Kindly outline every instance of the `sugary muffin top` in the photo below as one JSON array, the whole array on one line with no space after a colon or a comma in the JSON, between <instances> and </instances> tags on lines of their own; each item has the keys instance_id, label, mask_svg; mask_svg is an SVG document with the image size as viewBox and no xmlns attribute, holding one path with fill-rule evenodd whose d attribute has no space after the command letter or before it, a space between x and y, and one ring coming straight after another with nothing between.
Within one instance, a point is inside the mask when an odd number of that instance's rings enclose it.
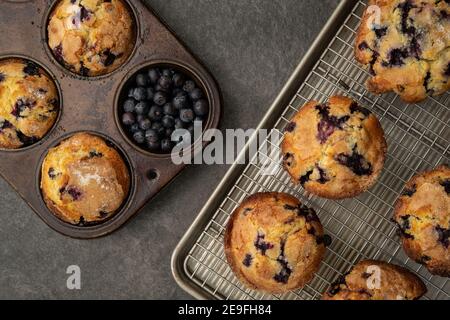
<instances>
[{"instance_id":1,"label":"sugary muffin top","mask_svg":"<svg viewBox=\"0 0 450 320\"><path fill-rule=\"evenodd\" d=\"M33 62L27 60L15 59L5 59L0 61L0 148L11 149L16 149L30 145L42 138L52 127L56 120L59 109L59 98L55 84L45 71Z\"/></svg>"},{"instance_id":2,"label":"sugary muffin top","mask_svg":"<svg viewBox=\"0 0 450 320\"><path fill-rule=\"evenodd\" d=\"M418 102L423 100L428 96L435 96L445 93L450 87L450 5L449 1L424 0L372 0L362 20L357 36L355 47L355 56L358 61L368 66L373 76L367 83L369 90L378 93L394 91L406 102ZM378 14L380 18L377 22Z\"/></svg>"},{"instance_id":3,"label":"sugary muffin top","mask_svg":"<svg viewBox=\"0 0 450 320\"><path fill-rule=\"evenodd\" d=\"M55 7L51 15L48 27L48 43L56 59L68 69L83 76L96 76L108 73L118 68L127 60L133 49L135 41L135 30L134 21L127 5L121 0L61 0L59 4Z\"/></svg>"}]
</instances>

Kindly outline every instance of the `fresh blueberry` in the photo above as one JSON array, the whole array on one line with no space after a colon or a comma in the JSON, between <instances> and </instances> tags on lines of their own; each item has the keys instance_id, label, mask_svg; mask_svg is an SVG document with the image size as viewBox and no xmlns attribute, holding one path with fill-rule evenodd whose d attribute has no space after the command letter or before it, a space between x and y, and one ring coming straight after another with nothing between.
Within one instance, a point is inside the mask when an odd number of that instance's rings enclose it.
<instances>
[{"instance_id":1,"label":"fresh blueberry","mask_svg":"<svg viewBox=\"0 0 450 320\"><path fill-rule=\"evenodd\" d=\"M153 122L151 129L155 130L159 137L160 137L164 136L165 132L165 128L163 126L160 122L155 122L154 124Z\"/></svg>"},{"instance_id":2,"label":"fresh blueberry","mask_svg":"<svg viewBox=\"0 0 450 320\"><path fill-rule=\"evenodd\" d=\"M138 101L143 101L147 99L147 90L145 88L141 87L138 87L134 89L133 94L134 99Z\"/></svg>"},{"instance_id":3,"label":"fresh blueberry","mask_svg":"<svg viewBox=\"0 0 450 320\"><path fill-rule=\"evenodd\" d=\"M175 121L173 117L168 115L167 115L163 117L162 121L162 125L166 128L173 128L175 124Z\"/></svg>"},{"instance_id":4,"label":"fresh blueberry","mask_svg":"<svg viewBox=\"0 0 450 320\"><path fill-rule=\"evenodd\" d=\"M136 115L136 123L138 123L145 119L145 115Z\"/></svg>"},{"instance_id":5,"label":"fresh blueberry","mask_svg":"<svg viewBox=\"0 0 450 320\"><path fill-rule=\"evenodd\" d=\"M154 89L152 87L148 87L147 90L147 100L152 101L153 101L155 93Z\"/></svg>"},{"instance_id":6,"label":"fresh blueberry","mask_svg":"<svg viewBox=\"0 0 450 320\"><path fill-rule=\"evenodd\" d=\"M172 128L166 128L165 131L165 137L166 137L170 139L171 139L172 135L174 131L174 129Z\"/></svg>"},{"instance_id":7,"label":"fresh blueberry","mask_svg":"<svg viewBox=\"0 0 450 320\"><path fill-rule=\"evenodd\" d=\"M131 125L130 129L129 129L132 134L133 132L133 134L138 131L140 130L139 125L138 123L133 123L135 124Z\"/></svg>"},{"instance_id":8,"label":"fresh blueberry","mask_svg":"<svg viewBox=\"0 0 450 320\"><path fill-rule=\"evenodd\" d=\"M145 138L147 142L159 142L159 135L156 130L150 129L145 132Z\"/></svg>"},{"instance_id":9,"label":"fresh blueberry","mask_svg":"<svg viewBox=\"0 0 450 320\"><path fill-rule=\"evenodd\" d=\"M153 100L156 105L161 106L162 106L167 103L167 98L165 94L163 92L159 91L154 95L154 99Z\"/></svg>"},{"instance_id":10,"label":"fresh blueberry","mask_svg":"<svg viewBox=\"0 0 450 320\"><path fill-rule=\"evenodd\" d=\"M174 106L172 103L166 103L163 107L163 111L165 115L173 116L177 116L178 115L178 111Z\"/></svg>"},{"instance_id":11,"label":"fresh blueberry","mask_svg":"<svg viewBox=\"0 0 450 320\"><path fill-rule=\"evenodd\" d=\"M135 106L135 110L136 114L140 115L144 115L148 114L148 113L150 109L150 105L146 102L140 102Z\"/></svg>"},{"instance_id":12,"label":"fresh blueberry","mask_svg":"<svg viewBox=\"0 0 450 320\"><path fill-rule=\"evenodd\" d=\"M207 101L203 99L202 99L195 102L194 105L193 109L196 115L202 117L207 115L209 111L209 106Z\"/></svg>"},{"instance_id":13,"label":"fresh blueberry","mask_svg":"<svg viewBox=\"0 0 450 320\"><path fill-rule=\"evenodd\" d=\"M145 142L145 136L144 131L138 130L140 131L138 131L133 134L133 138L136 143L141 144Z\"/></svg>"},{"instance_id":14,"label":"fresh blueberry","mask_svg":"<svg viewBox=\"0 0 450 320\"><path fill-rule=\"evenodd\" d=\"M173 145L172 141L169 139L163 139L161 142L161 151L165 153L170 153L172 151Z\"/></svg>"},{"instance_id":15,"label":"fresh blueberry","mask_svg":"<svg viewBox=\"0 0 450 320\"><path fill-rule=\"evenodd\" d=\"M160 146L161 146L160 142L147 141L147 146L149 150L155 152L160 150Z\"/></svg>"},{"instance_id":16,"label":"fresh blueberry","mask_svg":"<svg viewBox=\"0 0 450 320\"><path fill-rule=\"evenodd\" d=\"M179 73L175 73L172 78L173 84L176 87L182 87L184 83L184 77L183 75Z\"/></svg>"},{"instance_id":17,"label":"fresh blueberry","mask_svg":"<svg viewBox=\"0 0 450 320\"><path fill-rule=\"evenodd\" d=\"M163 68L162 73L163 76L172 77L173 73L173 71L169 69L164 69Z\"/></svg>"},{"instance_id":18,"label":"fresh blueberry","mask_svg":"<svg viewBox=\"0 0 450 320\"><path fill-rule=\"evenodd\" d=\"M176 96L173 100L173 106L178 110L184 109L188 107L189 103L187 96L183 94L183 95Z\"/></svg>"},{"instance_id":19,"label":"fresh blueberry","mask_svg":"<svg viewBox=\"0 0 450 320\"><path fill-rule=\"evenodd\" d=\"M181 121L186 122L184 123L189 123L193 121L194 119L194 113L192 109L183 109L181 110L180 111L180 117Z\"/></svg>"},{"instance_id":20,"label":"fresh blueberry","mask_svg":"<svg viewBox=\"0 0 450 320\"><path fill-rule=\"evenodd\" d=\"M148 75L142 74L138 74L136 77L136 85L140 87L145 87L149 85L150 81Z\"/></svg>"},{"instance_id":21,"label":"fresh blueberry","mask_svg":"<svg viewBox=\"0 0 450 320\"><path fill-rule=\"evenodd\" d=\"M131 113L135 111L135 101L133 99L129 99L125 101L123 106L123 110L128 113Z\"/></svg>"},{"instance_id":22,"label":"fresh blueberry","mask_svg":"<svg viewBox=\"0 0 450 320\"><path fill-rule=\"evenodd\" d=\"M160 121L163 117L163 109L159 106L155 105L151 107L149 112L148 113L148 117L153 121Z\"/></svg>"},{"instance_id":23,"label":"fresh blueberry","mask_svg":"<svg viewBox=\"0 0 450 320\"><path fill-rule=\"evenodd\" d=\"M195 101L199 100L199 99L203 98L203 93L201 89L197 88L196 88L189 93L191 99Z\"/></svg>"},{"instance_id":24,"label":"fresh blueberry","mask_svg":"<svg viewBox=\"0 0 450 320\"><path fill-rule=\"evenodd\" d=\"M147 118L144 119L139 122L139 125L140 129L144 130L145 131L151 128L152 124L150 120Z\"/></svg>"},{"instance_id":25,"label":"fresh blueberry","mask_svg":"<svg viewBox=\"0 0 450 320\"><path fill-rule=\"evenodd\" d=\"M158 81L161 75L159 70L157 69L150 69L148 72L149 80L151 84L156 84Z\"/></svg>"},{"instance_id":26,"label":"fresh blueberry","mask_svg":"<svg viewBox=\"0 0 450 320\"><path fill-rule=\"evenodd\" d=\"M193 91L196 87L196 85L194 81L190 80L189 80L187 81L186 81L183 87L183 89L184 91L189 93Z\"/></svg>"},{"instance_id":27,"label":"fresh blueberry","mask_svg":"<svg viewBox=\"0 0 450 320\"><path fill-rule=\"evenodd\" d=\"M130 126L134 124L136 120L134 115L131 113L124 113L122 117L122 123L127 126Z\"/></svg>"},{"instance_id":28,"label":"fresh blueberry","mask_svg":"<svg viewBox=\"0 0 450 320\"><path fill-rule=\"evenodd\" d=\"M158 82L158 84L162 89L167 90L172 86L172 79L168 76L164 75L162 76L161 76Z\"/></svg>"},{"instance_id":29,"label":"fresh blueberry","mask_svg":"<svg viewBox=\"0 0 450 320\"><path fill-rule=\"evenodd\" d=\"M175 118L175 126L174 124L175 129L183 129L185 128L185 124L181 119L177 118L176 120Z\"/></svg>"}]
</instances>

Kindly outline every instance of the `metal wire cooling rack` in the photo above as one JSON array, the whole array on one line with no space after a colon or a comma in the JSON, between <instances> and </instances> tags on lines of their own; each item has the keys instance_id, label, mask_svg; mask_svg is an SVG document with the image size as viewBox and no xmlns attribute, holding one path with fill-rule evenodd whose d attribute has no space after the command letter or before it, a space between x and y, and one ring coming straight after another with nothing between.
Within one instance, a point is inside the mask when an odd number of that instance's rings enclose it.
<instances>
[{"instance_id":1,"label":"metal wire cooling rack","mask_svg":"<svg viewBox=\"0 0 450 320\"><path fill-rule=\"evenodd\" d=\"M410 260L403 252L396 234L396 227L391 220L394 203L408 180L417 172L432 168L443 163L449 163L450 117L449 93L437 98L429 98L425 103L406 105L394 94L375 96L366 90L364 84L369 74L355 62L353 55L353 43L360 19L367 5L367 1L355 1L355 6L274 126L273 135L281 135L284 128L300 107L310 100L326 101L331 95L340 94L351 96L370 109L378 116L384 128L389 146L388 156L383 174L374 188L357 198L337 202L308 195L302 188L291 185L289 175L279 166L280 148L268 139L262 145L270 151L258 154L264 161L258 161L256 156L251 160L208 222L194 234L195 238L184 256L178 258L183 259L184 287L197 296L225 299L319 299L328 286L360 260L366 258L378 259L406 266L420 276L428 286L428 292L424 299L450 299L450 279L433 276L423 267ZM230 215L245 197L259 191L278 191L290 193L316 209L327 232L334 240L314 280L301 290L280 295L271 295L249 290L240 284L231 271L225 259L223 247L223 234ZM275 164L276 171L273 176L262 175L261 170L266 164Z\"/></svg>"}]
</instances>

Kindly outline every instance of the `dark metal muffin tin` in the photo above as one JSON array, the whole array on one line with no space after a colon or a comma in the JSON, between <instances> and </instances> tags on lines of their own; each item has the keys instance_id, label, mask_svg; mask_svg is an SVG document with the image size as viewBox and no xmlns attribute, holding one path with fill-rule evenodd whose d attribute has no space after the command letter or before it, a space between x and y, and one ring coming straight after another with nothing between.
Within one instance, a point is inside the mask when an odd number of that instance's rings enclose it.
<instances>
[{"instance_id":1,"label":"dark metal muffin tin","mask_svg":"<svg viewBox=\"0 0 450 320\"><path fill-rule=\"evenodd\" d=\"M50 13L56 1L34 0L32 1L0 1L0 28L2 32L2 39L0 43L0 59L12 57L20 57L34 61L44 68L54 79L60 94L61 108L59 116L52 130L39 142L26 148L15 150L0 150L0 173L33 209L45 223L55 230L70 237L86 239L104 236L116 230L136 214L139 210L183 169L185 165L173 165L170 155L152 154L138 148L130 142L122 130L117 120L120 90L127 80L141 68L154 64L169 64L188 73L206 93L210 106L210 114L204 129L217 128L220 116L221 102L219 89L214 79L205 68L156 15L153 11L140 1L127 1L136 21L136 42L134 50L127 62L112 73L103 76L87 78L76 75L66 69L55 60L47 44L47 24ZM41 164L49 149L77 132L90 132L103 137L124 154L124 160L128 162L132 180L132 184L128 198L120 211L109 220L94 226L75 226L62 221L49 210L43 200L40 189L40 176ZM198 142L192 147L197 151L201 149L202 143Z\"/></svg>"}]
</instances>

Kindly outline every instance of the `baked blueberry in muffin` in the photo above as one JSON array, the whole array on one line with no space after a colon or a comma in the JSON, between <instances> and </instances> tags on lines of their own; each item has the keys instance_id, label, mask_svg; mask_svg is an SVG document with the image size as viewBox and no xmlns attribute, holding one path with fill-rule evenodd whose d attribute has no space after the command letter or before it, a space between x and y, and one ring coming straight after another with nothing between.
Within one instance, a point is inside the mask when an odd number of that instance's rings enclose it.
<instances>
[{"instance_id":1,"label":"baked blueberry in muffin","mask_svg":"<svg viewBox=\"0 0 450 320\"><path fill-rule=\"evenodd\" d=\"M419 277L404 268L384 262L371 260L365 260L355 265L351 271L337 280L323 295L323 300L415 300L421 298L427 291L426 287Z\"/></svg>"},{"instance_id":2,"label":"baked blueberry in muffin","mask_svg":"<svg viewBox=\"0 0 450 320\"><path fill-rule=\"evenodd\" d=\"M422 173L415 176L407 183L403 193L398 200L395 209L395 220L398 225L402 240L404 249L410 258L427 267L432 274L446 277L450 277L450 167L445 165L439 167L432 171Z\"/></svg>"},{"instance_id":3,"label":"baked blueberry in muffin","mask_svg":"<svg viewBox=\"0 0 450 320\"><path fill-rule=\"evenodd\" d=\"M41 174L41 188L44 199L49 209L61 219L71 224L83 226L102 222L115 214L127 198L130 187L130 176L129 171L121 155L102 138L86 133L79 133L74 135L49 151L43 162Z\"/></svg>"},{"instance_id":4,"label":"baked blueberry in muffin","mask_svg":"<svg viewBox=\"0 0 450 320\"><path fill-rule=\"evenodd\" d=\"M48 28L48 43L56 59L68 69L82 76L96 76L105 74L113 71L122 65L130 55L133 49L135 41L135 25L128 6L123 0L60 0L51 13Z\"/></svg>"},{"instance_id":5,"label":"baked blueberry in muffin","mask_svg":"<svg viewBox=\"0 0 450 320\"><path fill-rule=\"evenodd\" d=\"M32 61L21 59L13 58L9 59L0 60L0 148L9 149L16 149L30 145L44 137L47 132L51 129L55 122L59 111L59 96L55 85L53 81L45 71Z\"/></svg>"},{"instance_id":6,"label":"baked blueberry in muffin","mask_svg":"<svg viewBox=\"0 0 450 320\"><path fill-rule=\"evenodd\" d=\"M394 90L406 102L420 102L428 96L436 96L445 93L450 87L450 5L449 1L429 0L371 0L368 4L377 6L380 10L380 18L377 22L377 10L372 11L368 8L364 15L357 35L355 47L356 60L368 67L372 75L367 84L368 90L378 94Z\"/></svg>"},{"instance_id":7,"label":"baked blueberry in muffin","mask_svg":"<svg viewBox=\"0 0 450 320\"><path fill-rule=\"evenodd\" d=\"M308 191L321 197L335 199L351 198L365 191L375 183L383 168L387 147L383 130L377 118L369 111L350 98L339 96L333 96L326 104L312 101L303 106L286 127L284 140L282 144L283 164L295 184L300 184Z\"/></svg>"},{"instance_id":8,"label":"baked blueberry in muffin","mask_svg":"<svg viewBox=\"0 0 450 320\"><path fill-rule=\"evenodd\" d=\"M301 288L312 279L320 264L325 252L325 246L330 244L331 240L329 236L325 235L321 223L314 210L305 206L296 198L284 193L258 193L247 198L233 213L228 224L225 235L225 251L228 262L235 274L242 283L252 289L273 293L280 293Z\"/></svg>"}]
</instances>

